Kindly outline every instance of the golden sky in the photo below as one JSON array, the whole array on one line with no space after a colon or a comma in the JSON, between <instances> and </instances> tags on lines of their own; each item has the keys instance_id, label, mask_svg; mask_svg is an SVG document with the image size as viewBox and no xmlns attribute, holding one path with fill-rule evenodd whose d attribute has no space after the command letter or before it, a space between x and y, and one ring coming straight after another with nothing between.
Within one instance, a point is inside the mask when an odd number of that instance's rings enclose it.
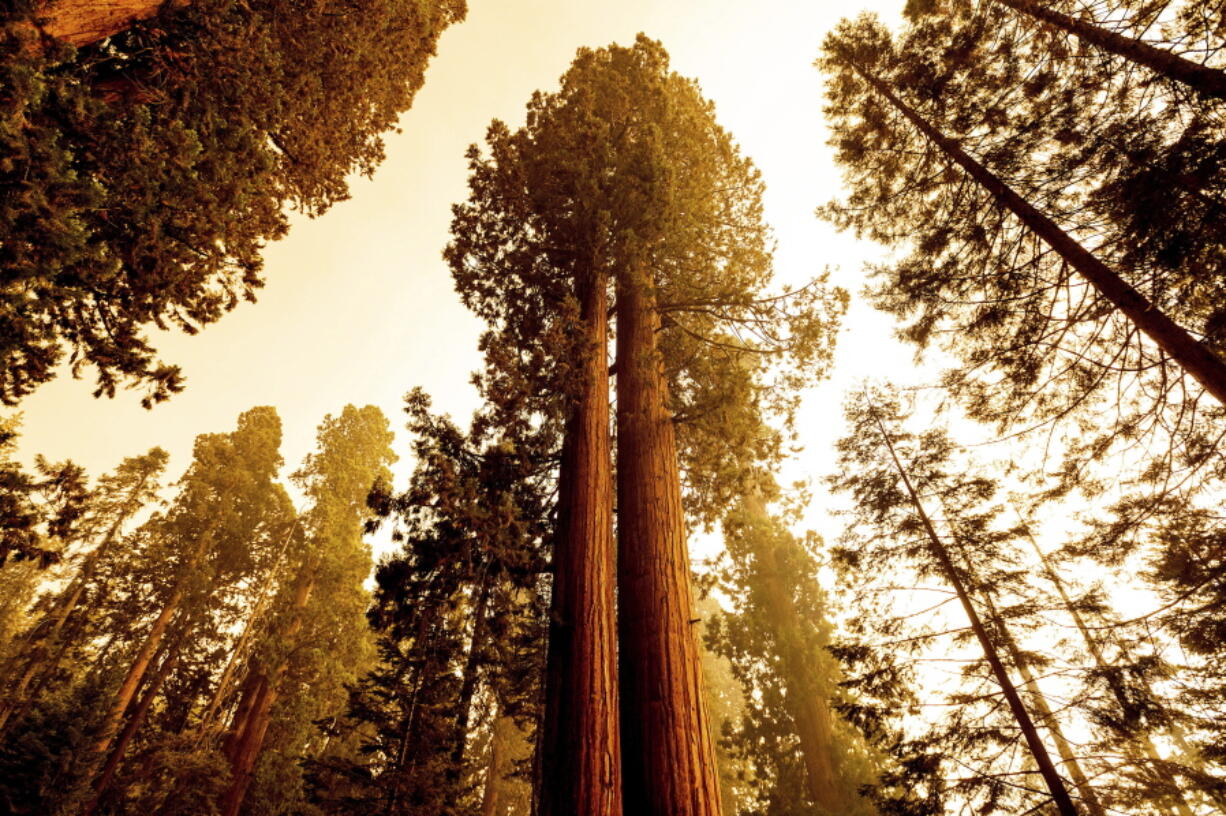
<instances>
[{"instance_id":1,"label":"golden sky","mask_svg":"<svg viewBox=\"0 0 1226 816\"><path fill-rule=\"evenodd\" d=\"M762 170L767 187L766 214L778 237L778 278L801 283L826 266L838 267L835 279L855 294L861 288L863 262L879 255L879 249L835 232L813 215L814 207L838 193L839 179L821 122L821 77L811 65L823 36L842 17L869 8L896 22L904 0L622 0L610 4L577 0L471 0L468 20L444 33L423 89L401 123L402 133L387 136L387 158L372 180L355 179L351 199L315 221L297 217L288 237L266 249L266 285L256 305L245 304L194 338L169 333L156 340L164 358L184 367L188 389L161 406L145 412L134 392L94 401L91 382L63 376L25 400L21 457L73 458L97 476L127 457L159 444L171 452L171 478L187 467L195 434L230 429L238 413L254 405L276 405L285 425L284 455L291 470L312 447L314 430L323 415L348 403L377 405L401 428L401 395L420 384L435 397L436 405L464 422L477 404L468 377L479 361L475 346L480 325L460 304L440 254L448 239L450 205L466 197L465 147L480 139L495 116L517 125L532 91L554 89L578 47L631 42L639 30L663 42L679 72L697 78L722 121ZM789 477L819 476L828 470L830 444L840 430L842 389L863 375L914 377L910 351L893 342L889 320L856 303L840 341L836 376L809 395L801 420L806 451L789 469ZM403 457L398 468L403 479L411 464ZM401 435L397 447L404 457L408 441Z\"/></svg>"}]
</instances>

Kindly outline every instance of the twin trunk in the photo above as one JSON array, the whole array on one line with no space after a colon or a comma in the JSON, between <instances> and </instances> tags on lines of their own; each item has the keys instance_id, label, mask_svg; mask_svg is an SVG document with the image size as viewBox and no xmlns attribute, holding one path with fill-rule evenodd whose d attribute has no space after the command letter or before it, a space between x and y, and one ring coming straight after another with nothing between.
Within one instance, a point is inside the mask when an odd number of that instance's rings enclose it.
<instances>
[{"instance_id":1,"label":"twin trunk","mask_svg":"<svg viewBox=\"0 0 1226 816\"><path fill-rule=\"evenodd\" d=\"M222 798L220 810L222 816L237 816L240 810L255 769L271 719L272 708L278 697L281 683L289 667L289 654L303 625L303 616L315 584L315 574L318 564L314 558L308 557L300 569L296 579L293 599L288 619L279 632L277 642L286 655L270 668L264 668L255 662L247 679L231 732L224 745L225 754L231 763L231 784Z\"/></svg>"},{"instance_id":2,"label":"twin trunk","mask_svg":"<svg viewBox=\"0 0 1226 816\"><path fill-rule=\"evenodd\" d=\"M612 520L612 492L607 355L607 293L603 279L580 282L580 311L579 380L566 425L559 479L559 523L553 561L554 571L546 684L546 709L541 746L541 816L618 816L622 813L615 619L615 553Z\"/></svg>"},{"instance_id":3,"label":"twin trunk","mask_svg":"<svg viewBox=\"0 0 1226 816\"><path fill-rule=\"evenodd\" d=\"M617 465L618 537L618 622L621 683L622 767L625 812L645 816L717 816L720 812L720 794L714 748L706 710L690 588L690 571L675 438L662 359L656 340L660 326L653 281L640 269L622 268L617 278Z\"/></svg>"},{"instance_id":4,"label":"twin trunk","mask_svg":"<svg viewBox=\"0 0 1226 816\"><path fill-rule=\"evenodd\" d=\"M689 584L689 566L676 446L661 356L656 341L659 323L653 283L626 267L617 276L617 551L613 547L607 344L607 299L605 282L597 276L579 282L582 336L578 356L579 381L567 417L559 486L559 532L555 552L545 716L541 746L541 812L547 816L619 816L622 812L655 816L719 816L720 796L713 742L706 711Z\"/></svg>"}]
</instances>

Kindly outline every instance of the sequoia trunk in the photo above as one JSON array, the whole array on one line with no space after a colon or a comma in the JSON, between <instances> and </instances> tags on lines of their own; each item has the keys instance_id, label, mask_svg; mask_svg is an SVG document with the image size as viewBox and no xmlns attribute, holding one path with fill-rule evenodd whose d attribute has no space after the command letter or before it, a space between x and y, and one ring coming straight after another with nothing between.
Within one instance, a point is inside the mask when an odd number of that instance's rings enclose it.
<instances>
[{"instance_id":1,"label":"sequoia trunk","mask_svg":"<svg viewBox=\"0 0 1226 816\"><path fill-rule=\"evenodd\" d=\"M54 0L41 5L35 14L42 21L38 28L41 33L54 39L79 47L88 45L123 31L137 21L154 17L163 6L185 6L191 0Z\"/></svg>"},{"instance_id":2,"label":"sequoia trunk","mask_svg":"<svg viewBox=\"0 0 1226 816\"><path fill-rule=\"evenodd\" d=\"M617 284L617 428L618 612L621 681L623 804L626 812L644 816L715 816L720 813L720 791L712 737L705 708L701 670L689 584L690 574L674 427L669 411L663 364L656 339L660 323L653 286L640 269L619 269Z\"/></svg>"},{"instance_id":3,"label":"sequoia trunk","mask_svg":"<svg viewBox=\"0 0 1226 816\"><path fill-rule=\"evenodd\" d=\"M619 816L622 811L615 623L615 549L612 526L612 485L609 422L610 413L607 356L607 293L603 279L580 283L580 325L583 337L579 347L579 380L566 425L559 479L559 527L553 560L554 574L551 605L545 713L541 751L541 816Z\"/></svg>"},{"instance_id":4,"label":"sequoia trunk","mask_svg":"<svg viewBox=\"0 0 1226 816\"><path fill-rule=\"evenodd\" d=\"M178 611L184 596L184 590L181 584L167 601L137 654L117 692L98 739L93 748L94 753L99 759L111 748L124 716L160 645L173 618Z\"/></svg>"},{"instance_id":5,"label":"sequoia trunk","mask_svg":"<svg viewBox=\"0 0 1226 816\"><path fill-rule=\"evenodd\" d=\"M82 811L82 816L92 816L96 811L104 794L112 782L130 743L143 724L154 700L179 659L181 652L178 642L164 658L141 697L113 748L101 773L93 784L94 795Z\"/></svg>"},{"instance_id":6,"label":"sequoia trunk","mask_svg":"<svg viewBox=\"0 0 1226 816\"><path fill-rule=\"evenodd\" d=\"M278 697L281 682L289 668L289 659L285 656L270 670L261 669L257 661L253 664L252 673L245 685L243 700L240 706L241 717L236 717L235 728L226 742L225 751L231 762L231 783L223 797L220 810L222 816L237 816L240 810L255 769L271 719L272 708ZM309 556L301 567L295 582L295 589L289 619L277 634L277 641L287 654L292 652L295 639L303 627L303 614L315 585L315 574L319 563Z\"/></svg>"}]
</instances>

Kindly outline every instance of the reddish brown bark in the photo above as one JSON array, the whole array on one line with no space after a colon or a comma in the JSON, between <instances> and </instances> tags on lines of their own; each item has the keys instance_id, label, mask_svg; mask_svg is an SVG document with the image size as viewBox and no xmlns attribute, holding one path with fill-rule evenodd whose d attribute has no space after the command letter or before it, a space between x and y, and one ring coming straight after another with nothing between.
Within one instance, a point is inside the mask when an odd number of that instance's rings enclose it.
<instances>
[{"instance_id":1,"label":"reddish brown bark","mask_svg":"<svg viewBox=\"0 0 1226 816\"><path fill-rule=\"evenodd\" d=\"M100 775L93 783L94 795L82 811L82 816L91 816L96 810L103 795L109 788L131 741L144 723L153 701L176 664L181 653L176 644L171 653L165 656L128 720L111 753Z\"/></svg>"},{"instance_id":2,"label":"reddish brown bark","mask_svg":"<svg viewBox=\"0 0 1226 816\"><path fill-rule=\"evenodd\" d=\"M155 16L164 5L174 7L187 5L191 0L52 0L43 4L36 13L39 21L37 28L44 35L77 47L86 46L123 31L135 22Z\"/></svg>"},{"instance_id":3,"label":"reddish brown bark","mask_svg":"<svg viewBox=\"0 0 1226 816\"><path fill-rule=\"evenodd\" d=\"M225 743L225 753L231 761L231 784L223 796L220 809L221 816L237 816L253 777L254 772L271 719L272 708L279 696L280 685L289 667L288 656L283 658L270 670L262 670L258 665L254 666L245 686L243 700L240 704L241 719L236 715L235 728ZM303 614L315 584L315 574L318 564L314 559L309 559L302 566L296 579L294 595L288 620L277 635L276 642L286 656L291 652L295 639L303 627Z\"/></svg>"},{"instance_id":4,"label":"reddish brown bark","mask_svg":"<svg viewBox=\"0 0 1226 816\"><path fill-rule=\"evenodd\" d=\"M1061 816L1075 816L1079 813L1040 736L981 619L958 570L955 566L948 550L937 533L905 469L881 420L877 417L878 426L913 507L929 539L929 550L944 576L955 592L1011 713L1021 732L1027 746Z\"/></svg>"},{"instance_id":5,"label":"reddish brown bark","mask_svg":"<svg viewBox=\"0 0 1226 816\"><path fill-rule=\"evenodd\" d=\"M604 280L586 282L580 293L580 324L583 335L580 350L578 393L569 407L559 479L559 530L554 553L545 715L540 758L542 775L540 813L544 816L618 816L622 813L615 620L615 548L612 525L612 491L607 354L607 295Z\"/></svg>"},{"instance_id":6,"label":"reddish brown bark","mask_svg":"<svg viewBox=\"0 0 1226 816\"><path fill-rule=\"evenodd\" d=\"M232 744L232 752L228 753L231 760L231 783L223 797L219 811L222 816L237 816L253 777L255 766L263 746L264 739L271 721L271 710L278 697L278 686L285 673L286 664L281 664L275 672L269 675L259 674L254 681L250 713L245 719L243 731Z\"/></svg>"},{"instance_id":7,"label":"reddish brown bark","mask_svg":"<svg viewBox=\"0 0 1226 816\"><path fill-rule=\"evenodd\" d=\"M995 0L1003 5L1077 37L1108 52L1149 68L1156 73L1189 86L1207 96L1226 99L1226 72L1197 63L1137 39L1127 37L1079 19L1062 14L1032 0Z\"/></svg>"},{"instance_id":8,"label":"reddish brown bark","mask_svg":"<svg viewBox=\"0 0 1226 816\"><path fill-rule=\"evenodd\" d=\"M184 596L184 591L181 584L174 591L164 606L136 656L117 692L112 706L108 712L101 733L93 749L96 756L100 757L110 750L123 718L137 691L153 658L162 642L171 621L177 612Z\"/></svg>"},{"instance_id":9,"label":"reddish brown bark","mask_svg":"<svg viewBox=\"0 0 1226 816\"><path fill-rule=\"evenodd\" d=\"M722 811L714 748L704 701L703 684L689 582L690 572L674 427L668 408L667 387L656 339L660 323L653 285L639 270L622 269L617 280L617 421L618 615L621 677L623 806L626 813L647 816L716 816Z\"/></svg>"},{"instance_id":10,"label":"reddish brown bark","mask_svg":"<svg viewBox=\"0 0 1226 816\"><path fill-rule=\"evenodd\" d=\"M1197 340L1056 224L963 150L957 142L945 136L897 96L880 80L844 54L844 62L907 119L930 141L949 157L1025 226L1049 246L1102 296L1221 403L1226 405L1226 363L1205 345Z\"/></svg>"}]
</instances>

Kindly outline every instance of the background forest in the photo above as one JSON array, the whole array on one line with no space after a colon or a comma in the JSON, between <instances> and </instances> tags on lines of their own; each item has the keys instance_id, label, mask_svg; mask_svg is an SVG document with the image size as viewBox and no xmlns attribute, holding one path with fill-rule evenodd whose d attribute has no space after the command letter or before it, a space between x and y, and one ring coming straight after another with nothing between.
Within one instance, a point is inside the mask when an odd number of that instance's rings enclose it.
<instances>
[{"instance_id":1,"label":"background forest","mask_svg":"<svg viewBox=\"0 0 1226 816\"><path fill-rule=\"evenodd\" d=\"M1049 814L1199 816L1226 810L1226 459L1226 8L1220 0L911 0L838 8L630 2L599 11L539 0L244 0L25 0L0 11L0 702L0 813L474 816Z\"/></svg>"}]
</instances>

